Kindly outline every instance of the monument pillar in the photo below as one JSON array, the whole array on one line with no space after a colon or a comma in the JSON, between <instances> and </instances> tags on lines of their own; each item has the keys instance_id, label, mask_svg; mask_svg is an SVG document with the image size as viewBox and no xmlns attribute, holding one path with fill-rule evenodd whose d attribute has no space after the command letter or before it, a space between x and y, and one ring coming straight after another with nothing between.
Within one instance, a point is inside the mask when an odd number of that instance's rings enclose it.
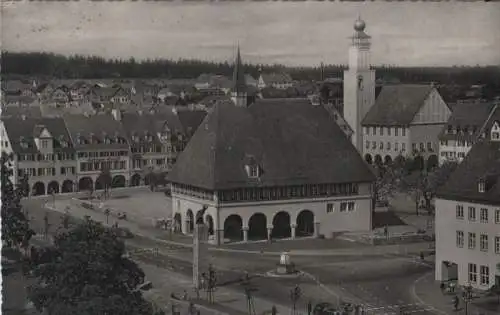
<instances>
[{"instance_id":1,"label":"monument pillar","mask_svg":"<svg viewBox=\"0 0 500 315\"><path fill-rule=\"evenodd\" d=\"M295 224L291 224L291 238L294 239L296 238L296 229L297 225Z\"/></svg>"},{"instance_id":2,"label":"monument pillar","mask_svg":"<svg viewBox=\"0 0 500 315\"><path fill-rule=\"evenodd\" d=\"M216 236L215 236L217 241L217 245L220 245L224 243L224 230L222 229L217 229L216 232Z\"/></svg>"},{"instance_id":3,"label":"monument pillar","mask_svg":"<svg viewBox=\"0 0 500 315\"><path fill-rule=\"evenodd\" d=\"M193 232L194 231L190 231L189 229L190 225L190 221L191 220L187 219L186 218L184 226L184 230L183 233L185 234L189 234Z\"/></svg>"}]
</instances>

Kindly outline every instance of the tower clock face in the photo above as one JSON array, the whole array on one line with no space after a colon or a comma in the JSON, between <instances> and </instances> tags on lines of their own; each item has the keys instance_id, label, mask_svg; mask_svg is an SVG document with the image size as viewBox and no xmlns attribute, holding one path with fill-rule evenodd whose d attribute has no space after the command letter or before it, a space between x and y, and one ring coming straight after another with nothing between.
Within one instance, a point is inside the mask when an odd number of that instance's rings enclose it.
<instances>
[{"instance_id":1,"label":"tower clock face","mask_svg":"<svg viewBox=\"0 0 500 315\"><path fill-rule=\"evenodd\" d=\"M358 78L358 88L359 90L363 90L363 76L359 75L358 74L357 80Z\"/></svg>"}]
</instances>

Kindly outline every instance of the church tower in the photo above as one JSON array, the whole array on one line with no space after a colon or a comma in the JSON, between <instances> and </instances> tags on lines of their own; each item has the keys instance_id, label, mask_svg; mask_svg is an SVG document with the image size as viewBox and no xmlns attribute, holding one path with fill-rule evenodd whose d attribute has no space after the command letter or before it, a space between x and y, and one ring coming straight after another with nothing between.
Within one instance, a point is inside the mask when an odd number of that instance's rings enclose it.
<instances>
[{"instance_id":1,"label":"church tower","mask_svg":"<svg viewBox=\"0 0 500 315\"><path fill-rule=\"evenodd\" d=\"M240 50L238 45L236 60L233 71L233 84L231 94L231 99L236 106L247 107L247 88L243 71L243 67L241 61Z\"/></svg>"},{"instance_id":2,"label":"church tower","mask_svg":"<svg viewBox=\"0 0 500 315\"><path fill-rule=\"evenodd\" d=\"M343 83L344 91L344 109L343 107L344 118L348 123L354 132L351 139L353 144L361 154L363 151L363 131L361 126L361 122L371 107L375 102L375 71L370 68L370 57L371 37L364 32L366 25L364 21L359 18L354 22L354 33L351 38L351 45L349 49L349 54L348 69L344 71L344 79Z\"/></svg>"}]
</instances>

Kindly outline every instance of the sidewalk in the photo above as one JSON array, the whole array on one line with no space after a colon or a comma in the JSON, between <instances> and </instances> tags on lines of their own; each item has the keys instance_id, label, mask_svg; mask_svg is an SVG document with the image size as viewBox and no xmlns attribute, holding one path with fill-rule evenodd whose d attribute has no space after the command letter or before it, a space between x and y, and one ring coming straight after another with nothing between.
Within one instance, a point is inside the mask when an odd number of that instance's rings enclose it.
<instances>
[{"instance_id":1,"label":"sidewalk","mask_svg":"<svg viewBox=\"0 0 500 315\"><path fill-rule=\"evenodd\" d=\"M439 287L439 282L434 280L434 272L430 272L415 281L411 291L414 299L419 303L424 304L432 308L435 314L457 314L453 307L452 300L454 295L450 293L442 293ZM496 315L500 314L500 305L489 305L488 310L480 306L480 305L487 301L483 298L479 298L468 305L469 314L474 315ZM460 298L460 302L458 314L464 311L464 302ZM460 292L458 292L459 298L460 296ZM492 309L496 306L496 310Z\"/></svg>"}]
</instances>

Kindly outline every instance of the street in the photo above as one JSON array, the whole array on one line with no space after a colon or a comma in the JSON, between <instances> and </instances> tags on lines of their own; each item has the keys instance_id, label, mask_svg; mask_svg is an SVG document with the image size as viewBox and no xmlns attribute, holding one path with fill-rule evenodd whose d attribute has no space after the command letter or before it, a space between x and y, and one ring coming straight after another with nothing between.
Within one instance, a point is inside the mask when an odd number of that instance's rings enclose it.
<instances>
[{"instance_id":1,"label":"street","mask_svg":"<svg viewBox=\"0 0 500 315\"><path fill-rule=\"evenodd\" d=\"M224 299L229 295L241 294L243 290L240 281L247 271L251 276L251 283L256 289L255 298L265 300L273 304L290 307L290 291L297 283L302 289L303 293L298 303L299 308L304 308L308 301L315 303L326 301L336 303L340 300L363 305L370 314L396 314L400 308L412 313L431 314L428 307L424 305L416 305L410 294L410 285L433 267L420 262L414 257L392 254L372 254L360 255L366 247L362 245L352 245L353 254L314 256L299 256L291 257L297 268L305 274L298 278L279 278L266 276L267 272L275 270L280 256L261 255L250 252L209 251L209 256L204 261L205 266L211 264L217 269L217 283L220 288L215 294ZM151 235L131 238L126 241L128 252L132 258L145 266L155 266L155 277L150 279L156 287L166 287L157 281L159 276L177 283L179 288L191 288L189 281L192 276L192 253L190 248L168 244L164 241L153 238L158 234L152 231ZM35 199L24 202L34 228L39 234L43 229L43 216L47 213L49 218L50 230L54 232L61 221L61 213L42 210L43 200ZM92 215L93 219L99 220L99 216ZM164 292L163 296L169 296L169 292Z\"/></svg>"}]
</instances>

